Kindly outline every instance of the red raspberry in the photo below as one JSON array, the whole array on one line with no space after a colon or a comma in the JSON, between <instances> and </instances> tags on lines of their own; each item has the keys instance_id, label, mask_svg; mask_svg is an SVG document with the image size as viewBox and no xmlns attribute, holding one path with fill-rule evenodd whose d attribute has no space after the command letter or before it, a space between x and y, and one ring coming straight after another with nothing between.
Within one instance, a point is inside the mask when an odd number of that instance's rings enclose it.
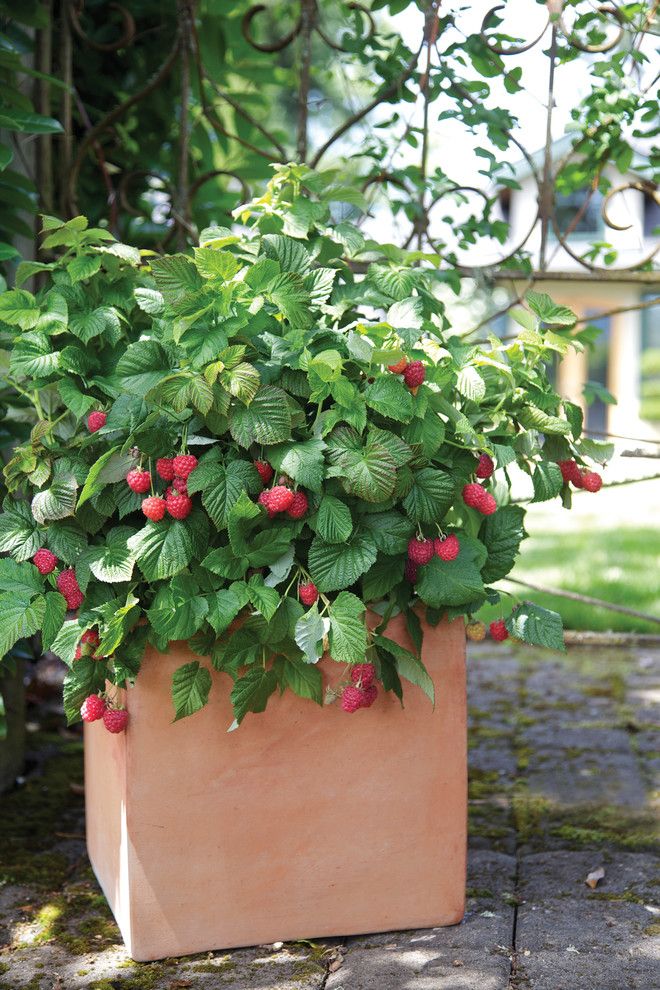
<instances>
[{"instance_id":1,"label":"red raspberry","mask_svg":"<svg viewBox=\"0 0 660 990\"><path fill-rule=\"evenodd\" d=\"M269 499L266 504L269 511L275 514L285 512L293 505L294 499L294 492L286 486L278 485L268 490Z\"/></svg>"},{"instance_id":2,"label":"red raspberry","mask_svg":"<svg viewBox=\"0 0 660 990\"><path fill-rule=\"evenodd\" d=\"M173 458L159 458L156 462L156 470L158 474L163 480L172 481L176 475L174 473Z\"/></svg>"},{"instance_id":3,"label":"red raspberry","mask_svg":"<svg viewBox=\"0 0 660 990\"><path fill-rule=\"evenodd\" d=\"M143 514L152 521L157 522L163 519L166 511L166 503L163 498L156 496L152 496L143 500L141 506Z\"/></svg>"},{"instance_id":4,"label":"red raspberry","mask_svg":"<svg viewBox=\"0 0 660 990\"><path fill-rule=\"evenodd\" d=\"M56 556L48 549L42 548L33 556L33 561L41 575L49 575L55 568L58 561Z\"/></svg>"},{"instance_id":5,"label":"red raspberry","mask_svg":"<svg viewBox=\"0 0 660 990\"><path fill-rule=\"evenodd\" d=\"M405 578L411 583L415 583L417 579L417 566L412 560L408 559L405 563L404 574Z\"/></svg>"},{"instance_id":6,"label":"red raspberry","mask_svg":"<svg viewBox=\"0 0 660 990\"><path fill-rule=\"evenodd\" d=\"M74 655L74 660L76 660L81 659L82 655L82 649L80 645L81 644L77 644L75 652Z\"/></svg>"},{"instance_id":7,"label":"red raspberry","mask_svg":"<svg viewBox=\"0 0 660 990\"><path fill-rule=\"evenodd\" d=\"M341 707L345 712L352 713L364 706L365 692L361 689L351 684L343 689L341 700Z\"/></svg>"},{"instance_id":8,"label":"red raspberry","mask_svg":"<svg viewBox=\"0 0 660 990\"><path fill-rule=\"evenodd\" d=\"M572 459L562 460L558 462L562 475L564 481L577 484L580 478L580 469L576 461Z\"/></svg>"},{"instance_id":9,"label":"red raspberry","mask_svg":"<svg viewBox=\"0 0 660 990\"><path fill-rule=\"evenodd\" d=\"M414 537L408 542L408 559L417 565L423 565L428 563L433 556L434 550L434 544L432 540L428 539L424 539L420 540Z\"/></svg>"},{"instance_id":10,"label":"red raspberry","mask_svg":"<svg viewBox=\"0 0 660 990\"><path fill-rule=\"evenodd\" d=\"M482 454L479 459L479 463L475 473L477 478L483 479L487 479L491 477L494 471L494 463L489 455L485 454Z\"/></svg>"},{"instance_id":11,"label":"red raspberry","mask_svg":"<svg viewBox=\"0 0 660 990\"><path fill-rule=\"evenodd\" d=\"M594 493L599 491L602 486L602 477L596 472L584 471L581 475L581 487L585 490Z\"/></svg>"},{"instance_id":12,"label":"red raspberry","mask_svg":"<svg viewBox=\"0 0 660 990\"><path fill-rule=\"evenodd\" d=\"M182 520L186 518L190 513L192 509L192 500L186 495L181 494L177 495L172 494L166 498L166 508L168 513L175 519Z\"/></svg>"},{"instance_id":13,"label":"red raspberry","mask_svg":"<svg viewBox=\"0 0 660 990\"><path fill-rule=\"evenodd\" d=\"M269 484L274 475L274 470L270 464L262 460L254 460L254 466L258 472L264 485Z\"/></svg>"},{"instance_id":14,"label":"red raspberry","mask_svg":"<svg viewBox=\"0 0 660 990\"><path fill-rule=\"evenodd\" d=\"M81 638L81 644L89 644L93 646L98 646L100 642L100 638L97 630L93 629L89 629L84 632Z\"/></svg>"},{"instance_id":15,"label":"red raspberry","mask_svg":"<svg viewBox=\"0 0 660 990\"><path fill-rule=\"evenodd\" d=\"M197 466L198 462L197 459L194 455L186 454L176 456L173 460L174 475L178 478L187 479L192 472Z\"/></svg>"},{"instance_id":16,"label":"red raspberry","mask_svg":"<svg viewBox=\"0 0 660 990\"><path fill-rule=\"evenodd\" d=\"M408 366L408 362L405 357L393 365L388 365L387 367L390 372L394 374L403 374Z\"/></svg>"},{"instance_id":17,"label":"red raspberry","mask_svg":"<svg viewBox=\"0 0 660 990\"><path fill-rule=\"evenodd\" d=\"M78 608L84 601L84 597L79 587L74 569L70 568L62 571L58 576L57 581L57 588L63 596L69 609L74 610Z\"/></svg>"},{"instance_id":18,"label":"red raspberry","mask_svg":"<svg viewBox=\"0 0 660 990\"><path fill-rule=\"evenodd\" d=\"M355 684L365 689L372 685L374 680L376 671L374 665L370 663L355 664L351 669L350 673L351 681Z\"/></svg>"},{"instance_id":19,"label":"red raspberry","mask_svg":"<svg viewBox=\"0 0 660 990\"><path fill-rule=\"evenodd\" d=\"M445 561L449 561L453 560L458 556L460 549L459 541L455 535L451 534L444 539L436 538L433 542L435 555Z\"/></svg>"},{"instance_id":20,"label":"red raspberry","mask_svg":"<svg viewBox=\"0 0 660 990\"><path fill-rule=\"evenodd\" d=\"M128 472L125 480L133 492L145 494L151 487L151 477L149 472L136 468Z\"/></svg>"},{"instance_id":21,"label":"red raspberry","mask_svg":"<svg viewBox=\"0 0 660 990\"><path fill-rule=\"evenodd\" d=\"M299 586L298 592L300 600L304 605L309 606L313 605L318 600L319 594L317 589L314 583L308 582Z\"/></svg>"},{"instance_id":22,"label":"red raspberry","mask_svg":"<svg viewBox=\"0 0 660 990\"><path fill-rule=\"evenodd\" d=\"M187 480L178 477L173 480L172 485L173 489L180 494L188 495Z\"/></svg>"},{"instance_id":23,"label":"red raspberry","mask_svg":"<svg viewBox=\"0 0 660 990\"><path fill-rule=\"evenodd\" d=\"M497 508L497 504L493 496L488 492L478 483L469 483L464 486L462 494L465 504L476 509L481 513L485 515L493 514Z\"/></svg>"},{"instance_id":24,"label":"red raspberry","mask_svg":"<svg viewBox=\"0 0 660 990\"><path fill-rule=\"evenodd\" d=\"M509 636L509 632L506 628L505 621L501 619L490 623L489 629L491 637L498 642L506 640Z\"/></svg>"},{"instance_id":25,"label":"red raspberry","mask_svg":"<svg viewBox=\"0 0 660 990\"><path fill-rule=\"evenodd\" d=\"M362 707L369 709L376 699L378 692L377 686L375 684L371 684L364 687L364 697Z\"/></svg>"},{"instance_id":26,"label":"red raspberry","mask_svg":"<svg viewBox=\"0 0 660 990\"><path fill-rule=\"evenodd\" d=\"M112 733L121 733L126 727L129 716L127 710L111 709L107 709L103 715L103 722L106 729Z\"/></svg>"},{"instance_id":27,"label":"red raspberry","mask_svg":"<svg viewBox=\"0 0 660 990\"><path fill-rule=\"evenodd\" d=\"M262 505L267 511L270 518L274 517L276 513L270 507L271 490L269 489L261 492L258 498L258 504Z\"/></svg>"},{"instance_id":28,"label":"red raspberry","mask_svg":"<svg viewBox=\"0 0 660 990\"><path fill-rule=\"evenodd\" d=\"M300 519L305 515L308 509L308 500L305 494L301 491L295 491L290 507L286 510L288 516L294 519Z\"/></svg>"},{"instance_id":29,"label":"red raspberry","mask_svg":"<svg viewBox=\"0 0 660 990\"><path fill-rule=\"evenodd\" d=\"M106 703L99 695L90 695L84 701L81 707L80 711L83 721L90 723L105 717L106 711Z\"/></svg>"},{"instance_id":30,"label":"red raspberry","mask_svg":"<svg viewBox=\"0 0 660 990\"><path fill-rule=\"evenodd\" d=\"M107 414L102 411L93 411L88 417L87 422L87 426L90 433L93 433L105 426L107 419Z\"/></svg>"},{"instance_id":31,"label":"red raspberry","mask_svg":"<svg viewBox=\"0 0 660 990\"><path fill-rule=\"evenodd\" d=\"M422 384L425 379L425 368L422 361L412 361L406 368L403 373L404 383L411 389L415 388Z\"/></svg>"}]
</instances>

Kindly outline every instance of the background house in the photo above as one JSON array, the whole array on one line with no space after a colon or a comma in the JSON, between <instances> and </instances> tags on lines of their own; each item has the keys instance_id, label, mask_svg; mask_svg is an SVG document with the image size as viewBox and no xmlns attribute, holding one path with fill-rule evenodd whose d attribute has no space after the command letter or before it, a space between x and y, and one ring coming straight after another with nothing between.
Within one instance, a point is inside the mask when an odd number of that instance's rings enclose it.
<instances>
[{"instance_id":1,"label":"background house","mask_svg":"<svg viewBox=\"0 0 660 990\"><path fill-rule=\"evenodd\" d=\"M604 174L617 191L606 198L599 192L593 194L585 209L586 189L563 196L556 192L555 217L561 234L570 231L565 238L568 251L550 229L543 265L541 261L541 222L536 223L525 244L535 269L543 269L535 284L536 290L546 292L557 302L569 306L582 320L611 309L624 311L590 321L603 331L593 350L577 354L572 351L557 367L559 391L574 401L581 402L584 383L591 380L605 386L617 399L617 405L608 405L597 399L586 412L589 429L634 437L660 437L660 305L647 305L660 296L660 271L635 271L655 251L659 252L647 267L652 268L660 259L660 193L643 177L642 160L632 162L629 173L624 176L613 167L607 167ZM503 189L499 195L501 214L510 225L508 248L512 248L525 239L538 208L538 187L530 163L524 161L513 170L520 189ZM553 144L553 163L559 162L571 147L569 136ZM593 274L573 256L584 257L600 270ZM531 159L538 172L543 167L543 151ZM600 244L598 257L587 254ZM605 260L608 255L616 255L610 266ZM515 288L523 290L525 284L518 280ZM507 332L515 332L515 325L507 326ZM627 309L644 304L642 309Z\"/></svg>"}]
</instances>

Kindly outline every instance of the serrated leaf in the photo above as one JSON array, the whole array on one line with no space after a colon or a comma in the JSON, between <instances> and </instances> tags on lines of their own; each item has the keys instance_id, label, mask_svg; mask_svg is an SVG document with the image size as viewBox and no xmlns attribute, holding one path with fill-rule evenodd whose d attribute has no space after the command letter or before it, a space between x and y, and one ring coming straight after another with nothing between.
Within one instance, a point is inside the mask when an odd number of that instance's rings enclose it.
<instances>
[{"instance_id":1,"label":"serrated leaf","mask_svg":"<svg viewBox=\"0 0 660 990\"><path fill-rule=\"evenodd\" d=\"M435 703L435 691L433 681L420 658L419 658L396 642L383 635L374 637L374 642L378 648L385 651L393 657L397 672L400 676L405 678L413 684L421 688L434 705Z\"/></svg>"},{"instance_id":2,"label":"serrated leaf","mask_svg":"<svg viewBox=\"0 0 660 990\"><path fill-rule=\"evenodd\" d=\"M570 423L559 417L549 415L532 404L528 404L522 408L518 414L518 421L527 429L535 429L550 435L568 435L571 431Z\"/></svg>"},{"instance_id":3,"label":"serrated leaf","mask_svg":"<svg viewBox=\"0 0 660 990\"><path fill-rule=\"evenodd\" d=\"M185 296L194 292L202 287L203 282L191 259L184 255L175 255L158 257L151 260L150 264L155 281L167 304L175 304Z\"/></svg>"},{"instance_id":4,"label":"serrated leaf","mask_svg":"<svg viewBox=\"0 0 660 990\"><path fill-rule=\"evenodd\" d=\"M88 552L87 558L90 569L96 578L102 582L113 583L131 580L135 559L133 551L128 548L127 541L135 532L131 527L117 527L109 532L104 546L91 547Z\"/></svg>"},{"instance_id":5,"label":"serrated leaf","mask_svg":"<svg viewBox=\"0 0 660 990\"><path fill-rule=\"evenodd\" d=\"M485 397L486 391L486 383L475 367L469 365L462 368L457 375L456 386L457 391L467 399L473 401L480 401Z\"/></svg>"},{"instance_id":6,"label":"serrated leaf","mask_svg":"<svg viewBox=\"0 0 660 990\"><path fill-rule=\"evenodd\" d=\"M27 562L20 563L10 558L0 558L0 592L7 592L11 591L21 598L30 598L42 592L43 588L43 580L35 566Z\"/></svg>"},{"instance_id":7,"label":"serrated leaf","mask_svg":"<svg viewBox=\"0 0 660 990\"><path fill-rule=\"evenodd\" d=\"M411 296L414 285L413 278L409 272L392 269L372 263L369 268L367 277L370 282L380 291L397 301L403 300Z\"/></svg>"},{"instance_id":8,"label":"serrated leaf","mask_svg":"<svg viewBox=\"0 0 660 990\"><path fill-rule=\"evenodd\" d=\"M85 344L89 343L92 339L106 333L114 344L120 336L121 326L117 312L113 307L101 306L93 310L74 315L69 322L69 329Z\"/></svg>"},{"instance_id":9,"label":"serrated leaf","mask_svg":"<svg viewBox=\"0 0 660 990\"><path fill-rule=\"evenodd\" d=\"M276 672L272 669L268 670L260 666L249 670L245 675L236 681L231 692L231 699L234 710L236 723L240 724L247 713L251 711L256 713L264 711L269 698L276 688L278 681Z\"/></svg>"},{"instance_id":10,"label":"serrated leaf","mask_svg":"<svg viewBox=\"0 0 660 990\"><path fill-rule=\"evenodd\" d=\"M294 659L286 658L284 665L284 679L287 686L300 697L309 699L320 705L323 705L323 685L321 671L311 663L305 663Z\"/></svg>"},{"instance_id":11,"label":"serrated leaf","mask_svg":"<svg viewBox=\"0 0 660 990\"><path fill-rule=\"evenodd\" d=\"M157 523L150 522L141 530L128 540L128 547L133 553L141 571L147 581L152 581L174 576L187 566L193 556L193 547L191 537L184 523L179 521L164 520Z\"/></svg>"},{"instance_id":12,"label":"serrated leaf","mask_svg":"<svg viewBox=\"0 0 660 990\"><path fill-rule=\"evenodd\" d=\"M59 478L54 480L50 488L35 495L32 500L31 507L32 514L37 522L42 524L50 520L58 520L73 515L75 510L77 485L73 476Z\"/></svg>"},{"instance_id":13,"label":"serrated leaf","mask_svg":"<svg viewBox=\"0 0 660 990\"><path fill-rule=\"evenodd\" d=\"M87 536L76 519L67 519L51 523L48 527L46 538L48 548L61 560L68 564L73 564L87 548Z\"/></svg>"},{"instance_id":14,"label":"serrated leaf","mask_svg":"<svg viewBox=\"0 0 660 990\"><path fill-rule=\"evenodd\" d=\"M334 496L324 495L320 503L316 523L316 532L328 543L343 543L351 536L353 526L350 508Z\"/></svg>"},{"instance_id":15,"label":"serrated leaf","mask_svg":"<svg viewBox=\"0 0 660 990\"><path fill-rule=\"evenodd\" d=\"M57 370L59 365L60 353L53 350L49 338L38 332L30 332L25 334L15 343L10 356L10 369L13 375L22 378L46 378Z\"/></svg>"},{"instance_id":16,"label":"serrated leaf","mask_svg":"<svg viewBox=\"0 0 660 990\"><path fill-rule=\"evenodd\" d=\"M418 471L413 472L413 483L410 491L403 500L403 505L409 517L416 523L439 523L450 507L454 496L454 483L451 477L443 471L430 468L424 468Z\"/></svg>"},{"instance_id":17,"label":"serrated leaf","mask_svg":"<svg viewBox=\"0 0 660 990\"><path fill-rule=\"evenodd\" d=\"M11 592L0 593L0 614L2 618L0 625L0 658L5 657L19 639L34 635L41 628L45 612L45 600L41 595L31 600Z\"/></svg>"},{"instance_id":18,"label":"serrated leaf","mask_svg":"<svg viewBox=\"0 0 660 990\"><path fill-rule=\"evenodd\" d=\"M376 559L377 553L375 542L370 534L363 530L357 529L349 540L342 544L327 543L317 535L309 548L308 560L311 576L319 591L324 592L347 588L372 566Z\"/></svg>"},{"instance_id":19,"label":"serrated leaf","mask_svg":"<svg viewBox=\"0 0 660 990\"><path fill-rule=\"evenodd\" d=\"M84 657L76 661L73 667L66 674L63 687L63 702L68 725L80 720L80 708L85 698L92 694L100 694L105 688L105 665L101 664L89 657ZM65 628L71 624L66 622ZM82 630L78 629L78 637Z\"/></svg>"},{"instance_id":20,"label":"serrated leaf","mask_svg":"<svg viewBox=\"0 0 660 990\"><path fill-rule=\"evenodd\" d=\"M174 578L168 586L160 586L147 615L152 630L150 635L159 649L166 649L170 641L188 640L199 630L208 612L208 604L207 599L199 595L199 587L190 575L183 574Z\"/></svg>"},{"instance_id":21,"label":"serrated leaf","mask_svg":"<svg viewBox=\"0 0 660 990\"><path fill-rule=\"evenodd\" d=\"M128 346L126 350L117 363L116 374L127 392L133 397L138 396L143 396L161 381L171 370L171 365L169 357L162 345L153 340L140 340Z\"/></svg>"},{"instance_id":22,"label":"serrated leaf","mask_svg":"<svg viewBox=\"0 0 660 990\"><path fill-rule=\"evenodd\" d=\"M207 279L218 278L225 280L230 280L240 268L240 262L229 252L220 250L210 247L200 247L194 249L195 266L202 277Z\"/></svg>"},{"instance_id":23,"label":"serrated leaf","mask_svg":"<svg viewBox=\"0 0 660 990\"><path fill-rule=\"evenodd\" d=\"M564 651L565 648L561 616L555 612L529 602L525 602L516 608L505 623L510 635L532 645L542 646L551 649Z\"/></svg>"},{"instance_id":24,"label":"serrated leaf","mask_svg":"<svg viewBox=\"0 0 660 990\"><path fill-rule=\"evenodd\" d=\"M404 561L399 557L395 557L379 554L375 564L370 569L361 579L362 595L363 600L370 603L383 599L404 577Z\"/></svg>"},{"instance_id":25,"label":"serrated leaf","mask_svg":"<svg viewBox=\"0 0 660 990\"><path fill-rule=\"evenodd\" d=\"M172 675L172 697L175 713L174 722L193 714L198 711L206 705L212 684L211 674L207 668L202 666L197 660L180 666Z\"/></svg>"},{"instance_id":26,"label":"serrated leaf","mask_svg":"<svg viewBox=\"0 0 660 990\"><path fill-rule=\"evenodd\" d=\"M248 601L248 596L246 586L237 584L207 595L208 607L207 619L218 636L227 630L240 611Z\"/></svg>"},{"instance_id":27,"label":"serrated leaf","mask_svg":"<svg viewBox=\"0 0 660 990\"><path fill-rule=\"evenodd\" d=\"M229 428L234 440L245 448L255 442L266 445L272 445L289 439L291 432L291 416L285 392L279 388L269 385L260 387L249 406L233 402L229 414Z\"/></svg>"},{"instance_id":28,"label":"serrated leaf","mask_svg":"<svg viewBox=\"0 0 660 990\"><path fill-rule=\"evenodd\" d=\"M320 491L324 474L324 452L327 446L323 440L311 438L304 441L296 441L291 443L274 446L268 453L268 459L277 471L287 475L300 485L312 491Z\"/></svg>"},{"instance_id":29,"label":"serrated leaf","mask_svg":"<svg viewBox=\"0 0 660 990\"><path fill-rule=\"evenodd\" d=\"M275 589L265 585L263 577L259 573L252 576L247 584L247 592L249 600L257 611L269 622L273 617L281 601L279 593Z\"/></svg>"},{"instance_id":30,"label":"serrated leaf","mask_svg":"<svg viewBox=\"0 0 660 990\"><path fill-rule=\"evenodd\" d=\"M151 315L156 316L161 315L164 309L164 299L162 293L154 289L142 287L137 287L134 292L135 297L138 307L143 311Z\"/></svg>"},{"instance_id":31,"label":"serrated leaf","mask_svg":"<svg viewBox=\"0 0 660 990\"><path fill-rule=\"evenodd\" d=\"M416 589L419 596L426 604L434 608L440 608L469 604L484 595L484 587L479 568L473 559L466 552L461 552L453 561L444 561L434 556L429 563L419 568ZM459 535L462 551L464 542Z\"/></svg>"},{"instance_id":32,"label":"serrated leaf","mask_svg":"<svg viewBox=\"0 0 660 990\"><path fill-rule=\"evenodd\" d=\"M252 402L259 389L261 382L259 371L253 366L246 362L241 362L227 374L229 390L230 394L239 399L245 404L248 405Z\"/></svg>"},{"instance_id":33,"label":"serrated leaf","mask_svg":"<svg viewBox=\"0 0 660 990\"><path fill-rule=\"evenodd\" d=\"M315 664L320 660L323 654L323 640L325 633L325 624L318 611L317 605L313 604L296 622L294 636L295 641L303 653L306 664Z\"/></svg>"},{"instance_id":34,"label":"serrated leaf","mask_svg":"<svg viewBox=\"0 0 660 990\"><path fill-rule=\"evenodd\" d=\"M542 321L550 325L565 326L573 326L577 319L576 314L566 307L555 304L551 298L546 293L538 293L531 290L526 293L525 299L527 303L532 311L537 314Z\"/></svg>"},{"instance_id":35,"label":"serrated leaf","mask_svg":"<svg viewBox=\"0 0 660 990\"><path fill-rule=\"evenodd\" d=\"M521 506L508 505L500 508L492 515L483 520L479 534L479 539L486 547L488 554L486 563L482 569L482 576L485 583L490 584L506 576L512 568L519 551L520 544L525 535L523 525L525 513Z\"/></svg>"},{"instance_id":36,"label":"serrated leaf","mask_svg":"<svg viewBox=\"0 0 660 990\"><path fill-rule=\"evenodd\" d=\"M367 634L364 618L365 607L361 600L349 592L341 592L330 607L329 612L330 623L329 644L330 657L337 662L346 663L361 662L364 658L367 645Z\"/></svg>"},{"instance_id":37,"label":"serrated leaf","mask_svg":"<svg viewBox=\"0 0 660 990\"><path fill-rule=\"evenodd\" d=\"M73 284L83 280L89 278L98 272L101 266L101 260L100 256L86 255L82 255L73 259L67 266L67 271Z\"/></svg>"},{"instance_id":38,"label":"serrated leaf","mask_svg":"<svg viewBox=\"0 0 660 990\"><path fill-rule=\"evenodd\" d=\"M14 289L0 293L0 321L27 331L35 326L40 316L40 310L35 298L29 291L21 289Z\"/></svg>"},{"instance_id":39,"label":"serrated leaf","mask_svg":"<svg viewBox=\"0 0 660 990\"><path fill-rule=\"evenodd\" d=\"M533 502L539 502L548 500L556 496L561 492L564 483L562 474L558 465L552 462L540 462L535 465L532 477L534 492Z\"/></svg>"},{"instance_id":40,"label":"serrated leaf","mask_svg":"<svg viewBox=\"0 0 660 990\"><path fill-rule=\"evenodd\" d=\"M37 525L27 504L23 502L16 502L9 505L0 516L0 551L10 552L13 557L19 561L29 560L41 546L41 538L37 529Z\"/></svg>"},{"instance_id":41,"label":"serrated leaf","mask_svg":"<svg viewBox=\"0 0 660 990\"><path fill-rule=\"evenodd\" d=\"M119 449L119 446L114 446L99 457L90 468L82 490L78 500L78 508L80 508L83 504L102 490L105 484L110 482L110 478L102 479L101 475L104 470L112 461ZM124 475L130 468L132 460L127 462L127 458L121 457L122 468L125 468ZM112 480L118 481L119 477Z\"/></svg>"},{"instance_id":42,"label":"serrated leaf","mask_svg":"<svg viewBox=\"0 0 660 990\"><path fill-rule=\"evenodd\" d=\"M411 520L394 511L379 513L367 513L362 518L362 525L371 535L378 549L389 555L393 555L405 553L410 539L414 533L415 527Z\"/></svg>"},{"instance_id":43,"label":"serrated leaf","mask_svg":"<svg viewBox=\"0 0 660 990\"><path fill-rule=\"evenodd\" d=\"M368 386L364 394L367 405L382 415L401 423L409 423L413 416L413 400L410 392L404 384L395 376L382 376L375 379L373 383Z\"/></svg>"},{"instance_id":44,"label":"serrated leaf","mask_svg":"<svg viewBox=\"0 0 660 990\"><path fill-rule=\"evenodd\" d=\"M50 650L53 643L62 628L66 614L67 608L65 600L59 592L52 591L45 595L45 606L41 629L42 633L42 649L46 651Z\"/></svg>"}]
</instances>

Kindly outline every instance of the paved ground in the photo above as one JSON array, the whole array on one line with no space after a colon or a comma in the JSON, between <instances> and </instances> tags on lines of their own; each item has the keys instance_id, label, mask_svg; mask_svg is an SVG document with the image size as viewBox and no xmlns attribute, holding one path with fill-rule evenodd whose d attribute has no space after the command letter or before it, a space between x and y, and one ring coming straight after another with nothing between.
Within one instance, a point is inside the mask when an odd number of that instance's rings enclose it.
<instances>
[{"instance_id":1,"label":"paved ground","mask_svg":"<svg viewBox=\"0 0 660 990\"><path fill-rule=\"evenodd\" d=\"M454 928L378 935L333 942L282 944L150 964L133 964L118 942L118 933L89 871L82 840L81 753L78 737L60 731L55 713L33 729L35 761L23 787L0 801L0 874L9 879L0 888L0 990L175 990L188 987L211 990L649 990L660 984L660 922L658 860L653 854L660 744L657 734L660 652L574 649L566 657L490 644L473 650L470 657L471 785L469 896L466 920ZM584 883L587 875L601 866L605 874L594 890Z\"/></svg>"}]
</instances>

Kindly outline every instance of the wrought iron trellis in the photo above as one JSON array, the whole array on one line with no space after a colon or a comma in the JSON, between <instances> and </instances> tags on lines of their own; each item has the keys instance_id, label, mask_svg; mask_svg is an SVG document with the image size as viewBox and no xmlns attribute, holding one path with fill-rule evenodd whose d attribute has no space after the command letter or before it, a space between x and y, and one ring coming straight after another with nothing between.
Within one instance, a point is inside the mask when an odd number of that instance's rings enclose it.
<instances>
[{"instance_id":1,"label":"wrought iron trellis","mask_svg":"<svg viewBox=\"0 0 660 990\"><path fill-rule=\"evenodd\" d=\"M80 176L91 154L107 191L110 226L116 228L119 211L135 216L141 212L131 201L134 186L149 180L158 182L168 196L171 216L160 247L181 246L195 233L192 219L194 198L209 181L234 181L245 199L251 191L243 175L233 170L214 169L191 178L190 161L191 126L190 101L192 86L197 84L204 121L226 140L267 161L297 160L316 167L324 163L344 136L413 82L417 87L422 136L419 163L420 182L416 187L402 174L383 169L365 179L364 191L392 184L415 205L414 216L402 245L439 249L431 229L434 210L445 197L471 194L481 198L487 208L493 190L451 183L433 194L426 187L429 159L429 132L433 97L430 82L433 67L440 60L441 0L427 0L419 44L397 75L362 106L350 114L314 148L310 139L310 96L313 84L313 42L316 37L332 51L346 51L346 45L330 35L318 0L291 0L293 26L278 37L261 39L257 29L269 6L258 2L247 9L242 20L242 36L254 50L275 56L296 45L298 62L295 150L283 146L281 140L210 74L202 58L196 18L196 0L177 0L177 31L168 51L154 75L138 90L92 125L74 87L74 44L110 53L138 43L134 15L119 2L107 5L117 19L118 39L100 44L83 26L84 0L61 0L59 29L61 74L66 86L62 107L64 134L59 147L58 173L66 177L59 206L68 214L77 213ZM461 273L487 279L513 276L509 265L524 249L540 226L539 261L529 280L563 277L654 283L658 280L651 268L660 244L630 266L612 268L589 259L575 249L570 238L590 204L608 154L598 163L583 202L564 231L557 218L555 183L557 175L596 133L586 132L558 162L553 161L552 124L554 87L560 42L580 52L597 55L616 50L625 34L625 22L619 10L612 2L597 7L603 26L602 41L584 40L568 23L562 0L547 0L547 19L542 31L529 41L503 43L492 31L505 4L497 4L486 13L481 26L481 39L491 52L503 59L545 46L548 64L545 149L540 165L509 128L504 132L526 162L537 189L537 208L524 235L494 263L457 267ZM180 88L178 149L175 178L140 170L120 174L116 188L106 162L104 142L114 125L132 108L164 83L176 72ZM660 193L652 181L635 178L611 188L602 199L601 212L604 225L613 230L625 229L611 218L612 200L631 188L660 202ZM215 107L215 100L228 106L259 135L259 144L229 130ZM51 173L52 137L43 136L40 184L48 208L53 200ZM363 2L344 2L343 8L361 19L366 30L363 42L376 36L378 28L374 15ZM579 268L562 274L550 269L550 235ZM49 30L40 32L38 66L45 72L52 70L52 41ZM40 108L45 111L49 96L47 82L41 84ZM74 121L76 117L86 130L76 145ZM477 98L465 88L459 95L469 104L477 105ZM649 8L648 23L654 17L658 3ZM46 0L52 14L54 0Z\"/></svg>"}]
</instances>

